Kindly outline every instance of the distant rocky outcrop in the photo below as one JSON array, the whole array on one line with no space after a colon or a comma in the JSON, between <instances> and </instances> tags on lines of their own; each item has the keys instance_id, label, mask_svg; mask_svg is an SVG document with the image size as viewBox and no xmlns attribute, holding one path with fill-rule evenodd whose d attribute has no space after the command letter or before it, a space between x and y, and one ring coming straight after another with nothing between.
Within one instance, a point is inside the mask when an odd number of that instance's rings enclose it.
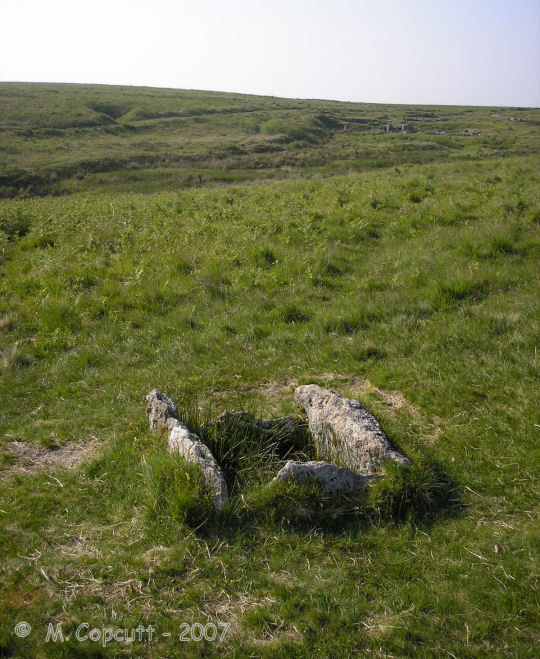
<instances>
[{"instance_id":1,"label":"distant rocky outcrop","mask_svg":"<svg viewBox=\"0 0 540 659\"><path fill-rule=\"evenodd\" d=\"M414 128L409 124L403 123L398 126L394 126L390 120L386 125L386 132L389 133L398 132L407 133L411 133L416 132Z\"/></svg>"}]
</instances>

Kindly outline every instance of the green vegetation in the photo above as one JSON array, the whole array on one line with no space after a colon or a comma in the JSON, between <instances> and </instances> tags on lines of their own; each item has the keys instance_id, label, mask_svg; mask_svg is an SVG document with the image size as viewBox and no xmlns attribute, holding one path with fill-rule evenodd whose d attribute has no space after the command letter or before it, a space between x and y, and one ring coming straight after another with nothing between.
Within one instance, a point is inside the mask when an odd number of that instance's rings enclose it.
<instances>
[{"instance_id":1,"label":"green vegetation","mask_svg":"<svg viewBox=\"0 0 540 659\"><path fill-rule=\"evenodd\" d=\"M404 164L470 160L534 154L540 120L537 110L524 108L423 107L275 98L211 92L108 86L56 84L0 83L0 197L104 191L148 192L214 185L359 172ZM429 191L429 186L425 189L411 189L409 199L418 204ZM411 132L401 133L403 124ZM386 132L389 123L395 132Z\"/></svg>"},{"instance_id":2,"label":"green vegetation","mask_svg":"<svg viewBox=\"0 0 540 659\"><path fill-rule=\"evenodd\" d=\"M200 470L177 455L172 455L162 450L158 450L144 462L147 471L143 475L148 484L148 490L145 494L145 523L147 536L154 542L174 543L179 540L178 533L183 524L196 528L203 524L210 515L213 507L211 494L203 482Z\"/></svg>"},{"instance_id":3,"label":"green vegetation","mask_svg":"<svg viewBox=\"0 0 540 659\"><path fill-rule=\"evenodd\" d=\"M0 540L2 549L0 646L3 656L299 656L534 656L538 635L538 267L540 248L538 110L374 106L149 89L1 84L1 184L6 198L0 202L0 415L4 456L0 474ZM416 463L413 469L391 467L362 500L325 501L316 487L265 486L288 457L310 449L306 444L262 446L235 431L204 436L227 472L233 497L223 513L215 515L198 470L165 453L165 434L149 434L143 397L155 386L176 400L191 428L223 411L246 409L263 418L298 413L292 398L292 382L316 382L361 400L380 420L387 435ZM74 470L50 467L17 474L13 441L58 448L83 439L95 457ZM151 624L161 633L150 643L80 643L72 634L82 621L93 627L131 628ZM179 642L180 623L230 622L224 642ZM47 623L61 623L69 641L45 644ZM385 133L387 117L415 125L417 133ZM16 638L12 629L23 619L33 626L28 638ZM478 128L482 135L456 135L468 128ZM250 185L205 185L248 180Z\"/></svg>"}]
</instances>

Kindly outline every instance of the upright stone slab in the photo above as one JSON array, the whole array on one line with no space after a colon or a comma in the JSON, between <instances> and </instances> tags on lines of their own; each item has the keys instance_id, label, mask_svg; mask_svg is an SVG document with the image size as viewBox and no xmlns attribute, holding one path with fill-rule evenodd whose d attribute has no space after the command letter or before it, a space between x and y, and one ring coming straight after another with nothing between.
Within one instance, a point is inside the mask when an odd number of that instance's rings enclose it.
<instances>
[{"instance_id":1,"label":"upright stone slab","mask_svg":"<svg viewBox=\"0 0 540 659\"><path fill-rule=\"evenodd\" d=\"M198 436L190 432L188 428L177 420L175 425L171 431L168 442L168 450L172 453L177 453L190 462L197 464L201 467L204 480L211 490L215 498L215 506L216 510L221 510L225 502L228 498L228 491L226 482L222 472L217 462L208 447L200 440Z\"/></svg>"},{"instance_id":2,"label":"upright stone slab","mask_svg":"<svg viewBox=\"0 0 540 659\"><path fill-rule=\"evenodd\" d=\"M149 419L150 430L154 432L161 426L172 428L178 423L178 411L175 403L169 397L154 388L146 397L147 405L147 412Z\"/></svg>"},{"instance_id":3,"label":"upright stone slab","mask_svg":"<svg viewBox=\"0 0 540 659\"><path fill-rule=\"evenodd\" d=\"M367 475L376 473L386 459L402 464L412 464L409 460L393 447L375 418L358 402L313 384L298 387L295 391L295 401L305 409L314 442L321 456L333 461L338 461L358 473Z\"/></svg>"}]
</instances>

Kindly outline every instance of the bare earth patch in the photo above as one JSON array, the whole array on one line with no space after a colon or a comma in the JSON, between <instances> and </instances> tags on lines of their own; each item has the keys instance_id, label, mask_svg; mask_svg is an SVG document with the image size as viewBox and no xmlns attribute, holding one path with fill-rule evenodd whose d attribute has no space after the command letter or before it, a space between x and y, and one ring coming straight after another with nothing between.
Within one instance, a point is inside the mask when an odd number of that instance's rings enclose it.
<instances>
[{"instance_id":1,"label":"bare earth patch","mask_svg":"<svg viewBox=\"0 0 540 659\"><path fill-rule=\"evenodd\" d=\"M413 614L415 609L414 605L407 609L399 612L392 612L387 609L383 612L368 618L361 623L370 635L377 636L386 634L393 629L406 629L407 625L407 617Z\"/></svg>"},{"instance_id":2,"label":"bare earth patch","mask_svg":"<svg viewBox=\"0 0 540 659\"><path fill-rule=\"evenodd\" d=\"M0 478L4 479L17 474L33 473L44 470L62 467L72 469L93 458L97 451L98 441L93 439L83 442L70 442L57 447L47 448L28 442L12 441L4 444L3 449L4 464L0 464Z\"/></svg>"},{"instance_id":3,"label":"bare earth patch","mask_svg":"<svg viewBox=\"0 0 540 659\"><path fill-rule=\"evenodd\" d=\"M226 598L217 603L208 604L199 611L200 615L210 619L214 616L221 620L226 620L231 626L227 634L228 638L234 637L239 638L249 638L249 642L256 646L271 646L283 641L302 642L303 638L301 633L292 625L287 624L284 620L276 619L268 622L254 639L253 630L244 624L244 615L250 610L261 607L265 608L273 605L277 602L276 598L269 596L264 596L258 599L247 593L238 593L232 596L223 591L219 594Z\"/></svg>"},{"instance_id":4,"label":"bare earth patch","mask_svg":"<svg viewBox=\"0 0 540 659\"><path fill-rule=\"evenodd\" d=\"M400 392L393 390L381 390L377 388L366 378L353 377L329 372L311 376L311 380L330 389L339 385L349 387L354 394L363 393L369 393L375 396L396 410L402 410L413 416L419 416L420 410L405 398ZM213 391L212 396L216 398L226 398L236 393L262 395L266 398L283 397L281 396L292 393L300 383L295 378L287 378L282 381L268 381L252 387L239 387L235 389Z\"/></svg>"}]
</instances>

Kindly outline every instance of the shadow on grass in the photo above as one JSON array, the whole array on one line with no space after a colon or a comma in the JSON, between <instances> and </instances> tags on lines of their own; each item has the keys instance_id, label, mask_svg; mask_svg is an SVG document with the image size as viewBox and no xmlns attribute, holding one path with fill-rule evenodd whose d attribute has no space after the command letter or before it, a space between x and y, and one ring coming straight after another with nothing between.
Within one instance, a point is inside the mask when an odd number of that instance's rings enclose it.
<instances>
[{"instance_id":1,"label":"shadow on grass","mask_svg":"<svg viewBox=\"0 0 540 659\"><path fill-rule=\"evenodd\" d=\"M447 477L441 466L431 461L417 461L412 467L389 462L385 467L385 475L373 481L365 490L353 495L326 497L315 483L305 486L290 481L272 483L255 488L238 497L233 498L224 510L196 531L202 535L224 535L233 536L238 533L245 533L250 526L254 531L262 526L287 529L302 533L312 533L314 528L331 535L342 535L361 528L367 529L378 526L411 523L425 528L460 514L463 508L458 485Z\"/></svg>"}]
</instances>

